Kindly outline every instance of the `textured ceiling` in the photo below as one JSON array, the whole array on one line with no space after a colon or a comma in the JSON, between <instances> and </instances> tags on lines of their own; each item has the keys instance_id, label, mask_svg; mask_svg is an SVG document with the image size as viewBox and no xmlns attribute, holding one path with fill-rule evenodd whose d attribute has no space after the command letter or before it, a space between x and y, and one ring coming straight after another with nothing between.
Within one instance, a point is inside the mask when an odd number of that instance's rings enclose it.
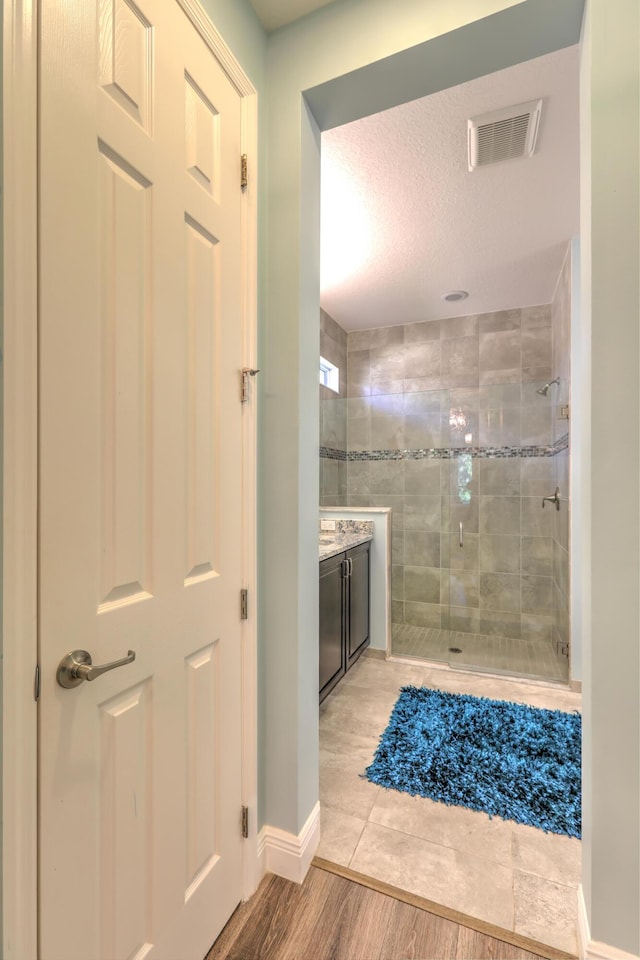
<instances>
[{"instance_id":1,"label":"textured ceiling","mask_svg":"<svg viewBox=\"0 0 640 960\"><path fill-rule=\"evenodd\" d=\"M551 302L568 240L579 233L578 46L573 46L335 129L322 134L322 307L348 330L464 315ZM469 172L467 161L467 119L471 116L542 97L543 111L536 152L531 159L514 160ZM443 302L441 295L456 288L469 291L469 299L453 304Z\"/></svg>"},{"instance_id":2,"label":"textured ceiling","mask_svg":"<svg viewBox=\"0 0 640 960\"><path fill-rule=\"evenodd\" d=\"M272 31L334 1L332 0L251 0L251 3L263 26L268 31Z\"/></svg>"}]
</instances>

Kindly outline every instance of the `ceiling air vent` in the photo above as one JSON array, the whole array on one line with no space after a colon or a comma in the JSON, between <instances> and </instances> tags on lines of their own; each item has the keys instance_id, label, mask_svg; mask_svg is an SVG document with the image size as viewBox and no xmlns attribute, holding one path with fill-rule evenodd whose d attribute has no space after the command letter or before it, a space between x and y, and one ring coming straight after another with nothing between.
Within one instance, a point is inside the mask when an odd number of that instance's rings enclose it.
<instances>
[{"instance_id":1,"label":"ceiling air vent","mask_svg":"<svg viewBox=\"0 0 640 960\"><path fill-rule=\"evenodd\" d=\"M495 111L468 119L468 137L469 171L479 167L512 159L531 156L534 151L539 125L542 104L542 100L536 100Z\"/></svg>"}]
</instances>

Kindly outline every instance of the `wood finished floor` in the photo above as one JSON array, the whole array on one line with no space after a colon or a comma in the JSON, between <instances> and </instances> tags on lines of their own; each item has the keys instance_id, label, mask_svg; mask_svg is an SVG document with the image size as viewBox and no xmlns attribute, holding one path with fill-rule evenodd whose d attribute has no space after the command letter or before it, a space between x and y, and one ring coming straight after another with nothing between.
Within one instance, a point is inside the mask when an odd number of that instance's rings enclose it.
<instances>
[{"instance_id":1,"label":"wood finished floor","mask_svg":"<svg viewBox=\"0 0 640 960\"><path fill-rule=\"evenodd\" d=\"M486 960L538 960L537 955L463 926L324 870L312 865L303 884L299 885L273 875L267 875L252 899L237 909L205 960Z\"/></svg>"}]
</instances>

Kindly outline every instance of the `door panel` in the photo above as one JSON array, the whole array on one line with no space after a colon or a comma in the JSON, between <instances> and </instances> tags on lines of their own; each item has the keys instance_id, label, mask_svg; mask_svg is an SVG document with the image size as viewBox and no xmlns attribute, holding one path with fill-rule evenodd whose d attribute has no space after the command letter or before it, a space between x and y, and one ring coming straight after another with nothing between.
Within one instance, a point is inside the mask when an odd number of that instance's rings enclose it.
<instances>
[{"instance_id":1,"label":"door panel","mask_svg":"<svg viewBox=\"0 0 640 960\"><path fill-rule=\"evenodd\" d=\"M101 609L106 612L105 605L136 596L139 600L147 597L150 578L150 510L151 446L149 345L151 301L151 183L105 145L100 143L101 253L103 261L99 303L102 320L101 423L102 445L101 457L102 569Z\"/></svg>"},{"instance_id":2,"label":"door panel","mask_svg":"<svg viewBox=\"0 0 640 960\"><path fill-rule=\"evenodd\" d=\"M137 956L150 946L151 887L148 881L153 869L151 836L152 800L151 766L148 745L151 714L150 685L147 681L112 698L101 706L99 719L101 752L99 798L101 822L99 859L101 867L99 881L102 892L102 955L106 957Z\"/></svg>"},{"instance_id":3,"label":"door panel","mask_svg":"<svg viewBox=\"0 0 640 960\"><path fill-rule=\"evenodd\" d=\"M185 222L187 285L186 294L187 344L189 372L187 405L188 427L187 471L188 475L187 512L188 548L185 583L193 583L199 578L214 575L216 570L217 539L219 531L218 502L214 492L220 488L214 454L219 442L216 436L215 395L219 312L216 298L219 270L218 241L203 226L187 218Z\"/></svg>"},{"instance_id":4,"label":"door panel","mask_svg":"<svg viewBox=\"0 0 640 960\"><path fill-rule=\"evenodd\" d=\"M349 596L349 624L347 657L349 664L353 662L357 653L369 639L370 623L370 605L369 544L351 550L347 555L351 563L352 571L348 582Z\"/></svg>"},{"instance_id":5,"label":"door panel","mask_svg":"<svg viewBox=\"0 0 640 960\"><path fill-rule=\"evenodd\" d=\"M345 624L344 620L345 582L343 575L344 560L342 555L338 558L331 558L320 563L319 576L319 687L321 702L346 670L344 654L344 638Z\"/></svg>"},{"instance_id":6,"label":"door panel","mask_svg":"<svg viewBox=\"0 0 640 960\"><path fill-rule=\"evenodd\" d=\"M219 701L218 688L219 681L217 657L218 647L217 642L187 657L186 664L187 743L188 747L186 773L187 815L185 901L189 900L203 878L213 867L218 847L215 822L210 813L216 808L216 781L219 771L210 759L216 756L216 737L222 733L221 722L217 709Z\"/></svg>"},{"instance_id":7,"label":"door panel","mask_svg":"<svg viewBox=\"0 0 640 960\"><path fill-rule=\"evenodd\" d=\"M131 0L99 0L98 8L99 82L102 87L124 111L146 131L150 133L152 79L153 75L153 25Z\"/></svg>"},{"instance_id":8,"label":"door panel","mask_svg":"<svg viewBox=\"0 0 640 960\"><path fill-rule=\"evenodd\" d=\"M53 0L42 5L40 230L41 242L40 629L42 684L40 705L40 931L42 960L136 959L201 960L241 896L240 759L241 418L238 377L242 365L240 251L240 97L174 0ZM99 665L136 651L136 661L69 690L56 684L56 667L66 652L85 648Z\"/></svg>"}]
</instances>

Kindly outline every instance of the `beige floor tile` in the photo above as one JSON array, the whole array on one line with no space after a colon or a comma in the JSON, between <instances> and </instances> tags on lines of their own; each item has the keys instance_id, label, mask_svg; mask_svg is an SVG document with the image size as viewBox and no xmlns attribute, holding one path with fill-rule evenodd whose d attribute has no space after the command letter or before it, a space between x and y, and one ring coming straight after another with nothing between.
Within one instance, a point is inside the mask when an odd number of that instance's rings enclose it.
<instances>
[{"instance_id":1,"label":"beige floor tile","mask_svg":"<svg viewBox=\"0 0 640 960\"><path fill-rule=\"evenodd\" d=\"M330 727L321 725L320 730L320 750L351 756L360 760L364 767L371 763L379 741L379 735L373 732L366 734L354 732L338 724L334 724Z\"/></svg>"},{"instance_id":2,"label":"beige floor tile","mask_svg":"<svg viewBox=\"0 0 640 960\"><path fill-rule=\"evenodd\" d=\"M506 682L485 676L476 675L466 672L451 670L434 671L428 685L449 693L471 694L477 696L498 699L510 699L511 688Z\"/></svg>"},{"instance_id":3,"label":"beige floor tile","mask_svg":"<svg viewBox=\"0 0 640 960\"><path fill-rule=\"evenodd\" d=\"M360 819L328 806L321 806L321 838L319 846L316 852L318 856L344 866L348 866L366 823L365 819Z\"/></svg>"},{"instance_id":4,"label":"beige floor tile","mask_svg":"<svg viewBox=\"0 0 640 960\"><path fill-rule=\"evenodd\" d=\"M531 706L552 710L559 710L570 713L576 712L581 712L581 695L570 691L555 691L544 688L538 690L530 691L523 695L523 699L517 698L516 702L524 702Z\"/></svg>"},{"instance_id":5,"label":"beige floor tile","mask_svg":"<svg viewBox=\"0 0 640 960\"><path fill-rule=\"evenodd\" d=\"M515 869L549 880L576 887L581 883L581 842L577 839L550 833L546 833L534 827L518 824L513 824L513 865Z\"/></svg>"},{"instance_id":6,"label":"beige floor tile","mask_svg":"<svg viewBox=\"0 0 640 960\"><path fill-rule=\"evenodd\" d=\"M490 819L486 814L461 807L451 806L420 797L414 797L396 790L381 789L369 817L370 821L416 837L447 846L466 854L510 867L512 863L512 823L498 818Z\"/></svg>"},{"instance_id":7,"label":"beige floor tile","mask_svg":"<svg viewBox=\"0 0 640 960\"><path fill-rule=\"evenodd\" d=\"M328 707L321 715L321 726L325 732L342 730L360 736L379 737L386 727L392 710L397 699L397 693L368 687L362 687L354 684L340 691L332 702L333 692L327 699Z\"/></svg>"},{"instance_id":8,"label":"beige floor tile","mask_svg":"<svg viewBox=\"0 0 640 960\"><path fill-rule=\"evenodd\" d=\"M444 905L509 929L513 929L513 874L510 868L464 854L457 850L369 822L365 827L351 862L353 869Z\"/></svg>"},{"instance_id":9,"label":"beige floor tile","mask_svg":"<svg viewBox=\"0 0 640 960\"><path fill-rule=\"evenodd\" d=\"M533 938L545 944L577 954L577 932L576 928L577 908L577 893L575 887L560 884L517 870L514 873L514 928L516 932Z\"/></svg>"},{"instance_id":10,"label":"beige floor tile","mask_svg":"<svg viewBox=\"0 0 640 960\"><path fill-rule=\"evenodd\" d=\"M365 658L361 658L347 674L342 683L348 686L355 685L362 687L372 687L379 691L386 690L398 694L401 686L410 684L418 686L422 685L426 676L431 672L425 667L391 661L377 660Z\"/></svg>"},{"instance_id":11,"label":"beige floor tile","mask_svg":"<svg viewBox=\"0 0 640 960\"><path fill-rule=\"evenodd\" d=\"M320 755L320 800L323 807L327 806L364 820L368 818L376 798L381 788L360 776L364 771L364 766L359 758L322 751Z\"/></svg>"},{"instance_id":12,"label":"beige floor tile","mask_svg":"<svg viewBox=\"0 0 640 960\"><path fill-rule=\"evenodd\" d=\"M401 684L390 684L388 689L383 686L378 686L374 684L364 684L354 682L343 687L330 694L327 700L329 708L325 715L330 719L333 714L352 711L356 709L375 709L387 712L393 707L399 694Z\"/></svg>"}]
</instances>

